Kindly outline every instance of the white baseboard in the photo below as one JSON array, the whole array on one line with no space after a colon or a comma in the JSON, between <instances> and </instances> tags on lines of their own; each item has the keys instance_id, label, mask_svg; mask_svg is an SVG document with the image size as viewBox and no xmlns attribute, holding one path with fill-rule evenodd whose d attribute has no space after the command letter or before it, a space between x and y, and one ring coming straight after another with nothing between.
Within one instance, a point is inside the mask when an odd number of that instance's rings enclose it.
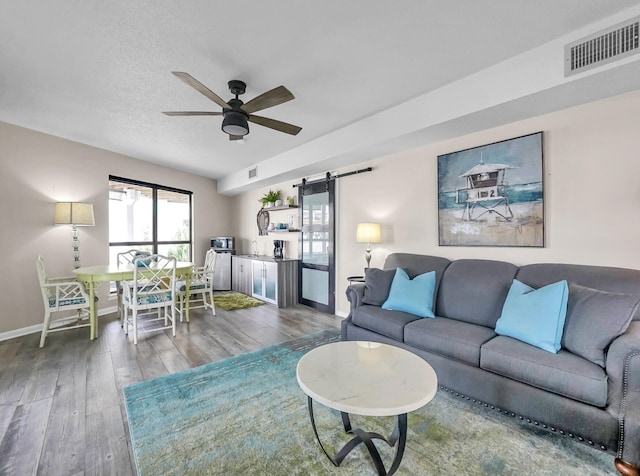
<instances>
[{"instance_id":1,"label":"white baseboard","mask_svg":"<svg viewBox=\"0 0 640 476\"><path fill-rule=\"evenodd\" d=\"M347 313L340 311L338 311L334 314L337 315L339 317L343 318L343 319L348 317L349 313Z\"/></svg>"},{"instance_id":2,"label":"white baseboard","mask_svg":"<svg viewBox=\"0 0 640 476\"><path fill-rule=\"evenodd\" d=\"M42 328L43 324L38 324L27 327L13 330L2 333L0 333L0 342L27 335L42 332ZM101 316L111 314L117 312L117 306L105 308L98 311L98 318Z\"/></svg>"}]
</instances>

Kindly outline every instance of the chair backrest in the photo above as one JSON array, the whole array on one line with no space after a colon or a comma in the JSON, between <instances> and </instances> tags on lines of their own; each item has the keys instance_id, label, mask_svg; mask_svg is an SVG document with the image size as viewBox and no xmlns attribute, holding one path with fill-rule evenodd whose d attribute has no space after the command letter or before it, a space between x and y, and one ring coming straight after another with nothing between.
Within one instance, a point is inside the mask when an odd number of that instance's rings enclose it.
<instances>
[{"instance_id":1,"label":"chair backrest","mask_svg":"<svg viewBox=\"0 0 640 476\"><path fill-rule=\"evenodd\" d=\"M117 266L119 267L123 265L131 264L135 258L141 251L136 249L132 249L125 252L117 253Z\"/></svg>"},{"instance_id":2,"label":"chair backrest","mask_svg":"<svg viewBox=\"0 0 640 476\"><path fill-rule=\"evenodd\" d=\"M206 253L204 265L204 271L210 272L214 272L217 254L214 249L209 249Z\"/></svg>"},{"instance_id":3,"label":"chair backrest","mask_svg":"<svg viewBox=\"0 0 640 476\"><path fill-rule=\"evenodd\" d=\"M41 287L45 285L47 282L46 272L45 268L44 259L41 255L38 255L36 259L36 267L40 285Z\"/></svg>"},{"instance_id":4,"label":"chair backrest","mask_svg":"<svg viewBox=\"0 0 640 476\"><path fill-rule=\"evenodd\" d=\"M134 259L134 285L131 289L135 300L140 295L150 296L156 294L161 294L171 290L172 300L175 296L176 280L176 259L158 254L146 255L141 259Z\"/></svg>"},{"instance_id":5,"label":"chair backrest","mask_svg":"<svg viewBox=\"0 0 640 476\"><path fill-rule=\"evenodd\" d=\"M38 255L36 259L36 267L40 286L43 299L45 306L49 306L49 299L51 295L51 289L46 286L47 282L47 278L46 273L44 259L41 255Z\"/></svg>"}]
</instances>

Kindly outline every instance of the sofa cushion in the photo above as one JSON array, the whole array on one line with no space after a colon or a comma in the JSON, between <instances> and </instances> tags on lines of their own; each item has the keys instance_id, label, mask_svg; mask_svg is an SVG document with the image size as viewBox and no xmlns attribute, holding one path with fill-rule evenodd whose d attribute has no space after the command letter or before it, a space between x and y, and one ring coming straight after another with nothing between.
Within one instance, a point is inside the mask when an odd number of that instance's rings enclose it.
<instances>
[{"instance_id":1,"label":"sofa cushion","mask_svg":"<svg viewBox=\"0 0 640 476\"><path fill-rule=\"evenodd\" d=\"M432 319L421 319L408 323L404 329L404 339L405 343L419 349L427 351L458 360L477 367L480 365L480 351L481 345L497 335L490 328L442 317L436 317Z\"/></svg>"},{"instance_id":2,"label":"sofa cushion","mask_svg":"<svg viewBox=\"0 0 640 476\"><path fill-rule=\"evenodd\" d=\"M397 311L384 310L377 306L367 305L363 305L353 309L352 322L358 326L400 341L402 341L404 336L404 327L407 323L420 318L415 315Z\"/></svg>"},{"instance_id":3,"label":"sofa cushion","mask_svg":"<svg viewBox=\"0 0 640 476\"><path fill-rule=\"evenodd\" d=\"M363 303L380 306L385 302L389 294L390 287L396 272L395 269L383 270L375 268L367 268L365 271L365 286L364 290Z\"/></svg>"},{"instance_id":4,"label":"sofa cushion","mask_svg":"<svg viewBox=\"0 0 640 476\"><path fill-rule=\"evenodd\" d=\"M434 271L429 272L419 275L411 280L407 274L403 269L397 267L391 286L387 300L382 304L382 309L400 311L416 315L420 317L434 317L433 308L434 293L436 280Z\"/></svg>"},{"instance_id":5,"label":"sofa cushion","mask_svg":"<svg viewBox=\"0 0 640 476\"><path fill-rule=\"evenodd\" d=\"M514 279L504 304L501 316L497 321L495 330L497 334L509 336L540 348L548 352L557 353L560 349L567 309L568 293L568 285L566 281L562 281L548 285L536 290L518 280Z\"/></svg>"},{"instance_id":6,"label":"sofa cushion","mask_svg":"<svg viewBox=\"0 0 640 476\"><path fill-rule=\"evenodd\" d=\"M550 353L512 338L504 336L498 336L483 345L480 352L480 367L485 370L582 402L600 407L605 407L607 402L607 375L601 367L569 352L562 350L557 354Z\"/></svg>"},{"instance_id":7,"label":"sofa cushion","mask_svg":"<svg viewBox=\"0 0 640 476\"><path fill-rule=\"evenodd\" d=\"M452 262L447 268L442 278L437 296L436 315L447 317L495 329L495 324L501 313L504 301L518 269L515 265L504 262L488 260L463 259Z\"/></svg>"},{"instance_id":8,"label":"sofa cushion","mask_svg":"<svg viewBox=\"0 0 640 476\"><path fill-rule=\"evenodd\" d=\"M637 308L640 300L640 295L617 293L602 291L570 283L567 315L562 346L569 351L605 368L605 352L613 340L626 331Z\"/></svg>"}]
</instances>

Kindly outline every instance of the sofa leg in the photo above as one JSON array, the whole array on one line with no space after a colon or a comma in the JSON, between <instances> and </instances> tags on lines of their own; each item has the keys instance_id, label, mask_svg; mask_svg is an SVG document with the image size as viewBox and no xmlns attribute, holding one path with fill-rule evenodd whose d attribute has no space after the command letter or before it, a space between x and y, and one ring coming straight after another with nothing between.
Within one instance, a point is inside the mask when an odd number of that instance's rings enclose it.
<instances>
[{"instance_id":1,"label":"sofa leg","mask_svg":"<svg viewBox=\"0 0 640 476\"><path fill-rule=\"evenodd\" d=\"M614 463L617 470L622 476L640 476L640 468L629 463L619 458L616 458Z\"/></svg>"}]
</instances>

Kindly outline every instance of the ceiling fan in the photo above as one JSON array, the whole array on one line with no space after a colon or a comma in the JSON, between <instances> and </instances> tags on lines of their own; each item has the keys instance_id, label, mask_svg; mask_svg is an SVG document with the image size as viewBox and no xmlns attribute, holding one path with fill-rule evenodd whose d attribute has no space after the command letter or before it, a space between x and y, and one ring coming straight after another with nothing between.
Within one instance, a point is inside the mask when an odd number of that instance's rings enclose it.
<instances>
[{"instance_id":1,"label":"ceiling fan","mask_svg":"<svg viewBox=\"0 0 640 476\"><path fill-rule=\"evenodd\" d=\"M184 111L162 112L169 116L201 116L205 115L216 116L223 116L222 130L229 135L229 140L239 140L249 133L248 121L271 129L293 135L297 135L303 128L288 123L260 116L253 115L252 113L272 107L294 99L293 95L285 86L279 86L256 97L245 103L237 97L245 93L246 85L242 80L232 80L228 82L229 89L235 97L226 102L220 97L190 75L184 72L171 72L178 78L223 108L221 112L199 111Z\"/></svg>"}]
</instances>

